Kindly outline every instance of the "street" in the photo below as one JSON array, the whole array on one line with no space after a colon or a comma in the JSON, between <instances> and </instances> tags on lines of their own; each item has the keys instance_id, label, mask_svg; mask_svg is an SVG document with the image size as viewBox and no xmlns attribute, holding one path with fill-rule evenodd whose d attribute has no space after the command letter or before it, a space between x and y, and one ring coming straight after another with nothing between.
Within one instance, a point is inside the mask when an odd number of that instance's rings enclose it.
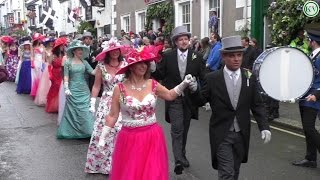
<instances>
[{"instance_id":1,"label":"street","mask_svg":"<svg viewBox=\"0 0 320 180\"><path fill-rule=\"evenodd\" d=\"M56 134L57 126L56 124L57 114L49 114L45 113L44 108L35 106L29 95L16 95L15 90L16 85L12 83L2 83L0 86L0 125L0 180L7 180L98 180L107 179L106 175L94 175L84 173L84 167L89 139L81 140L56 140ZM303 138L290 134L271 129L272 135L271 143L267 144L263 144L260 133L256 124L252 123L251 144L248 164L242 164L239 180L281 180L285 179L296 180L320 180L320 168L313 169L291 166L292 161L304 158L305 148L305 143ZM185 170L183 175L177 176L173 173L174 164L171 147L170 128L169 124L164 121L164 105L163 101L159 101L158 105L157 114L158 121L161 123L167 138L168 151L170 156L170 179L189 180L204 180L217 179L217 171L213 170L211 166L211 160L209 144L208 127L211 112L206 112L201 108L199 121L192 121L188 139L187 154L191 166Z\"/></svg>"}]
</instances>

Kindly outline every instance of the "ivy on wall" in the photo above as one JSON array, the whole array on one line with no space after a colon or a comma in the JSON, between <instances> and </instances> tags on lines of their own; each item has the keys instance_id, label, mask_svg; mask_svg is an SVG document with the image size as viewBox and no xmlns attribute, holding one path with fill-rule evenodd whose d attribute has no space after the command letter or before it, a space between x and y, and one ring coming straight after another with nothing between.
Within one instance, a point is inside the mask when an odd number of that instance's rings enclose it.
<instances>
[{"instance_id":1,"label":"ivy on wall","mask_svg":"<svg viewBox=\"0 0 320 180\"><path fill-rule=\"evenodd\" d=\"M165 27L164 32L163 32L165 36L169 36L171 32L174 27L174 7L172 2L171 1L169 2L163 2L151 5L148 6L146 14L146 28L148 29L152 29L152 24L153 26L152 20L155 19L164 19L165 21Z\"/></svg>"},{"instance_id":2,"label":"ivy on wall","mask_svg":"<svg viewBox=\"0 0 320 180\"><path fill-rule=\"evenodd\" d=\"M81 21L77 29L77 32L81 34L83 34L84 31L88 31L92 33L93 36L96 36L96 31L95 29L90 22L85 21Z\"/></svg>"},{"instance_id":3,"label":"ivy on wall","mask_svg":"<svg viewBox=\"0 0 320 180\"><path fill-rule=\"evenodd\" d=\"M278 46L282 46L290 44L290 41L295 38L298 30L303 28L306 24L311 23L320 22L320 17L319 15L315 17L311 18L304 15L303 10L303 5L308 0L277 0L271 3L267 11L267 16L271 22L269 26L271 34L272 43Z\"/></svg>"}]
</instances>

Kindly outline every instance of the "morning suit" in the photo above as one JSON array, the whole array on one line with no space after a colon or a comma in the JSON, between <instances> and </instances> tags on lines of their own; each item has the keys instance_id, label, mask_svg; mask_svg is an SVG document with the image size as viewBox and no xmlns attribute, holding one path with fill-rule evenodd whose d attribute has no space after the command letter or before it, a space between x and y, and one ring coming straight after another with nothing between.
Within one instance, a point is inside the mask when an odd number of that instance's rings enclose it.
<instances>
[{"instance_id":1,"label":"morning suit","mask_svg":"<svg viewBox=\"0 0 320 180\"><path fill-rule=\"evenodd\" d=\"M240 165L242 163L246 163L248 159L248 155L250 136L251 123L250 118L250 110L251 110L260 130L269 130L269 126L266 117L265 108L260 94L257 89L256 77L247 71L241 68L238 80L235 86L231 85L232 81L227 78L231 78L225 72L224 68L206 75L202 88L191 95L191 100L199 106L201 106L207 102L209 102L212 109L212 114L210 120L209 129L212 163L213 168L219 170L219 177L228 176L228 170L239 171ZM229 177L224 179L237 179L239 172L230 172ZM233 154L233 162L223 162L223 158L230 156L230 153ZM228 152L226 147L231 144L234 151ZM220 169L227 167L227 169L221 176ZM230 167L231 163L239 167ZM237 124L239 129L235 129L235 123Z\"/></svg>"},{"instance_id":2,"label":"morning suit","mask_svg":"<svg viewBox=\"0 0 320 180\"><path fill-rule=\"evenodd\" d=\"M168 89L172 89L183 81L185 75L190 74L193 76L197 77L198 80L203 81L205 73L205 66L202 59L202 56L191 49L188 49L185 59L178 54L182 53L176 49L174 49L165 53L164 52L161 62L157 66L156 72L152 73L152 77L158 80L158 81L162 80L162 84ZM185 158L185 149L190 122L191 119L198 119L198 107L194 105L189 98L190 94L190 90L186 88L181 96L176 99L172 101L165 101L165 107L166 121L171 123L171 131L173 150L174 155L176 163L183 161Z\"/></svg>"}]
</instances>

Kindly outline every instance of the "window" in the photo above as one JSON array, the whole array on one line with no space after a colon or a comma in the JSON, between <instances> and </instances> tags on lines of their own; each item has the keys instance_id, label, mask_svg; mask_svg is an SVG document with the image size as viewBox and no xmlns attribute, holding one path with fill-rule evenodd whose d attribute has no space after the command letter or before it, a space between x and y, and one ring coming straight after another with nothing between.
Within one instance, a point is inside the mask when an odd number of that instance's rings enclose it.
<instances>
[{"instance_id":1,"label":"window","mask_svg":"<svg viewBox=\"0 0 320 180\"><path fill-rule=\"evenodd\" d=\"M127 34L130 30L130 15L124 15L126 16L122 16L121 19L121 29L123 29Z\"/></svg>"},{"instance_id":2,"label":"window","mask_svg":"<svg viewBox=\"0 0 320 180\"><path fill-rule=\"evenodd\" d=\"M42 15L42 6L40 4L39 9L39 23Z\"/></svg>"},{"instance_id":3,"label":"window","mask_svg":"<svg viewBox=\"0 0 320 180\"><path fill-rule=\"evenodd\" d=\"M146 11L144 10L140 10L142 11L136 11L135 13L136 31L135 29L136 33L140 32L145 29L146 17Z\"/></svg>"},{"instance_id":4,"label":"window","mask_svg":"<svg viewBox=\"0 0 320 180\"><path fill-rule=\"evenodd\" d=\"M186 3L188 4L182 4L182 25L186 26L189 32L190 32L191 28L190 30L191 26L190 28L191 22L190 7L190 3Z\"/></svg>"},{"instance_id":5,"label":"window","mask_svg":"<svg viewBox=\"0 0 320 180\"><path fill-rule=\"evenodd\" d=\"M220 12L220 0L209 0L209 10L210 12L214 10L215 9L217 13L218 18L219 18Z\"/></svg>"},{"instance_id":6,"label":"window","mask_svg":"<svg viewBox=\"0 0 320 180\"><path fill-rule=\"evenodd\" d=\"M145 22L146 16L144 11L143 13L141 13L139 14L140 20L140 31L142 31L145 27Z\"/></svg>"},{"instance_id":7,"label":"window","mask_svg":"<svg viewBox=\"0 0 320 180\"><path fill-rule=\"evenodd\" d=\"M17 19L19 25L21 22L21 16L20 12L17 12L17 16L18 20Z\"/></svg>"}]
</instances>

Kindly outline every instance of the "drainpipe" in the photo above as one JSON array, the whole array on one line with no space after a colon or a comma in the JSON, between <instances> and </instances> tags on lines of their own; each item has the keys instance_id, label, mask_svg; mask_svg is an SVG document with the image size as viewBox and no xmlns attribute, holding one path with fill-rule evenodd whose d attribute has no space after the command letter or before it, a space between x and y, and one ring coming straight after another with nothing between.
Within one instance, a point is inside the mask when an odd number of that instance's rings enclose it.
<instances>
[{"instance_id":1,"label":"drainpipe","mask_svg":"<svg viewBox=\"0 0 320 180\"><path fill-rule=\"evenodd\" d=\"M251 15L251 36L257 39L259 47L263 47L263 37L264 27L263 23L264 21L263 17L264 11L264 1L267 1L265 0L252 0Z\"/></svg>"}]
</instances>

